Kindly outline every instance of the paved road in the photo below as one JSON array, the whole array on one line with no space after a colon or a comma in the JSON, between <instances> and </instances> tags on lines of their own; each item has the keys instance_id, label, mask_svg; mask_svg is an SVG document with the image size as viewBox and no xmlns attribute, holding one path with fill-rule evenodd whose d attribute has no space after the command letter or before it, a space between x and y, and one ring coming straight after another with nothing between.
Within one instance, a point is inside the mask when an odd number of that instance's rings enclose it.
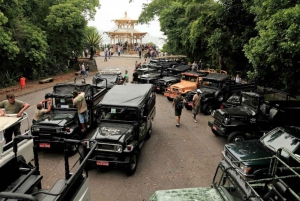
<instances>
[{"instance_id":1,"label":"paved road","mask_svg":"<svg viewBox=\"0 0 300 201\"><path fill-rule=\"evenodd\" d=\"M156 190L163 189L167 189L210 186L216 167L221 158L221 152L226 141L222 138L214 136L207 125L207 122L213 117L200 114L198 117L198 123L193 123L191 111L183 109L181 128L175 127L175 121L174 112L169 101L163 95L157 94L157 110L156 117L153 124L153 135L145 144L141 152L136 173L130 177L126 176L124 172L119 169L113 169L106 172L101 172L97 169L93 169L89 173L92 200L121 201L140 201L144 199L148 199ZM52 186L58 178L63 178L64 174L64 163L62 154L42 151L40 155L41 172L44 177L43 182L43 188L48 188ZM103 62L103 57L96 58L98 69L109 67L123 67L128 70L132 76L135 60L142 61L135 58L113 57L107 62ZM46 92L51 92L52 88L26 95L18 98L33 105L42 100ZM26 110L32 118L34 108ZM91 84L91 77L88 77L86 82ZM87 136L92 136L92 132ZM75 157L70 160L74 161Z\"/></svg>"}]
</instances>

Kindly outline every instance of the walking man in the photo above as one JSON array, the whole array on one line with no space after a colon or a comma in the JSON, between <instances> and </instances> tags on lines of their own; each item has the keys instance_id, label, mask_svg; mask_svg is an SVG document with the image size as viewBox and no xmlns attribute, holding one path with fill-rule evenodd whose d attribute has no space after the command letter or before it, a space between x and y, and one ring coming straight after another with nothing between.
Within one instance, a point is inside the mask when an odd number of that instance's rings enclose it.
<instances>
[{"instance_id":1,"label":"walking man","mask_svg":"<svg viewBox=\"0 0 300 201\"><path fill-rule=\"evenodd\" d=\"M175 115L176 123L176 127L180 127L180 119L183 107L183 103L187 102L184 100L186 99L184 99L179 91L177 91L177 95L176 96L173 100L172 107L175 108Z\"/></svg>"},{"instance_id":2,"label":"walking man","mask_svg":"<svg viewBox=\"0 0 300 201\"><path fill-rule=\"evenodd\" d=\"M6 95L7 100L4 100L0 102L0 116L4 116L6 114L17 114L17 117L21 117L24 111L30 106L29 104L19 100L15 99L15 97L13 93L10 93ZM18 123L10 128L5 130L4 136L6 141L6 144L11 141L12 141L12 134L14 134L14 136L20 135L21 134L20 127L20 123ZM4 108L5 110L5 112L1 109ZM1 118L0 120L1 122Z\"/></svg>"},{"instance_id":3,"label":"walking man","mask_svg":"<svg viewBox=\"0 0 300 201\"><path fill-rule=\"evenodd\" d=\"M134 70L132 83L135 84L139 83L138 82L138 74L136 70Z\"/></svg>"},{"instance_id":4,"label":"walking man","mask_svg":"<svg viewBox=\"0 0 300 201\"><path fill-rule=\"evenodd\" d=\"M78 92L77 90L73 90L72 92L73 96L72 101L73 101L73 105L77 107L79 120L80 123L82 128L81 131L81 132L85 132L86 130L86 125L88 122L88 113L87 106L85 98L85 93L83 92Z\"/></svg>"},{"instance_id":5,"label":"walking man","mask_svg":"<svg viewBox=\"0 0 300 201\"><path fill-rule=\"evenodd\" d=\"M200 111L200 105L201 95L200 97L201 90L199 89L197 89L197 93L193 96L193 104L192 108L193 108L192 110L194 122L197 123L196 117L197 115Z\"/></svg>"}]
</instances>

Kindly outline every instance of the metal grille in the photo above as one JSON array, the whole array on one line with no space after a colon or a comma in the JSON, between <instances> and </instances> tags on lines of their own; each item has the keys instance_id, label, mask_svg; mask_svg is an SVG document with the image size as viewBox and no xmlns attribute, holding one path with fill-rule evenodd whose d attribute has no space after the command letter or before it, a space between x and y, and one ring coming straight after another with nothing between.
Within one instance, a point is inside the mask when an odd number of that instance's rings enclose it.
<instances>
[{"instance_id":1,"label":"metal grille","mask_svg":"<svg viewBox=\"0 0 300 201\"><path fill-rule=\"evenodd\" d=\"M116 151L116 149L115 144L108 144L102 143L104 144L98 143L98 145L96 149L96 150L101 151L117 152Z\"/></svg>"},{"instance_id":2,"label":"metal grille","mask_svg":"<svg viewBox=\"0 0 300 201\"><path fill-rule=\"evenodd\" d=\"M214 115L214 123L216 126L220 126L221 125L223 120L223 117L217 110Z\"/></svg>"}]
</instances>

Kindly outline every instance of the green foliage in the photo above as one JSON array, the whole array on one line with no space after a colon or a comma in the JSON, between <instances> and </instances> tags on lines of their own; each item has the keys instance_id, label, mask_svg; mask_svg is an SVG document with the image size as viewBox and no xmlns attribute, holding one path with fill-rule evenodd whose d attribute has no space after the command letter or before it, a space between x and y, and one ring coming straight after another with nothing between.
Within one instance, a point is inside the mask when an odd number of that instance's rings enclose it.
<instances>
[{"instance_id":1,"label":"green foliage","mask_svg":"<svg viewBox=\"0 0 300 201\"><path fill-rule=\"evenodd\" d=\"M85 30L88 20L93 18L96 12L96 8L100 6L99 0L45 0L41 1L37 0L0 0L0 65L2 74L0 77L0 88L9 85L19 80L20 76L24 76L28 79L35 79L55 74L67 70L68 59L72 56L72 51L81 52L86 45L85 36ZM98 42L94 39L93 44Z\"/></svg>"},{"instance_id":2,"label":"green foliage","mask_svg":"<svg viewBox=\"0 0 300 201\"><path fill-rule=\"evenodd\" d=\"M103 39L101 35L95 27L87 27L85 31L85 37L86 39L85 46L89 48L91 53L91 55L90 59L92 59L96 50L99 49L100 49L100 45L103 41Z\"/></svg>"}]
</instances>

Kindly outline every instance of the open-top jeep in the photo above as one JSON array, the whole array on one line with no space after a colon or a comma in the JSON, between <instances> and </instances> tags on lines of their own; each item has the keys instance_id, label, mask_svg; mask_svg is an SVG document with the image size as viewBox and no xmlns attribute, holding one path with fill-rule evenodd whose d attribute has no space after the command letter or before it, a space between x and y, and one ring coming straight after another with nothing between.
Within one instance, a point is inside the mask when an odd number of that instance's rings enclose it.
<instances>
[{"instance_id":1,"label":"open-top jeep","mask_svg":"<svg viewBox=\"0 0 300 201\"><path fill-rule=\"evenodd\" d=\"M252 91L257 89L257 87L255 83L243 84L238 84L233 80L232 80L230 75L224 74L212 73L203 78L203 82L200 88L202 92L201 97L201 112L207 115L212 113L213 109L221 108L220 107L222 102L227 100L232 94L241 92L242 91ZM188 93L186 97L187 103L186 101L185 107L188 109L192 109L192 99L196 91L193 91Z\"/></svg>"},{"instance_id":2,"label":"open-top jeep","mask_svg":"<svg viewBox=\"0 0 300 201\"><path fill-rule=\"evenodd\" d=\"M208 200L217 201L275 201L300 200L299 196L300 192L299 188L300 176L299 172L300 160L298 157L287 150L283 148L284 149L279 149L277 154L267 158L273 161L267 168L267 177L263 179L246 180L242 174L235 168L243 165L239 162L222 160L219 164L212 181L211 187L186 188L182 189L158 190L150 197L149 201L193 201L191 200L204 201ZM281 160L279 156L281 154L289 155L289 157L294 159L297 163L296 168L288 165ZM247 161L253 162L257 159L247 160Z\"/></svg>"},{"instance_id":3,"label":"open-top jeep","mask_svg":"<svg viewBox=\"0 0 300 201\"><path fill-rule=\"evenodd\" d=\"M271 162L271 157L276 154L279 149L283 147L293 153L300 157L300 128L294 127L279 127L272 130L259 139L246 141L237 143L232 143L226 144L222 153L225 159L229 161L238 161L240 166L236 166L237 170L246 177L258 178L265 177L267 173L268 168ZM291 167L296 167L297 163L286 152L282 152L280 158ZM257 160L250 160L255 159Z\"/></svg>"},{"instance_id":4,"label":"open-top jeep","mask_svg":"<svg viewBox=\"0 0 300 201\"><path fill-rule=\"evenodd\" d=\"M93 166L103 167L114 166L123 166L128 175L132 175L136 170L138 162L138 157L141 149L146 139L150 138L152 131L152 122L156 113L156 109L155 105L156 101L156 97L152 84L139 85L129 84L116 86L110 90L99 104L97 110L98 116L100 117L98 121L98 127L91 140L97 142L97 148L89 159L89 164Z\"/></svg>"},{"instance_id":5,"label":"open-top jeep","mask_svg":"<svg viewBox=\"0 0 300 201\"><path fill-rule=\"evenodd\" d=\"M265 94L261 94L250 92L242 92L241 94L242 98L240 100L242 101L240 106L230 108L218 109L212 112L213 122L209 121L208 124L211 128L212 132L216 135L226 136L229 142L236 142L243 141L250 137L251 138L257 138L261 137L264 133L269 131L276 127L281 126L295 126L300 124L297 118L295 118L299 113L300 101L294 100L276 100L279 96L266 96ZM269 101L265 101L265 97L269 97ZM276 99L271 101L271 98Z\"/></svg>"},{"instance_id":6,"label":"open-top jeep","mask_svg":"<svg viewBox=\"0 0 300 201\"><path fill-rule=\"evenodd\" d=\"M207 72L203 73L192 71L187 72L181 73L181 79L180 83L177 83L170 86L165 90L164 95L165 96L166 96L169 101L172 101L176 96L178 90L184 97L188 91L189 92L195 90L200 87L202 80L202 78L208 75L208 73Z\"/></svg>"},{"instance_id":7,"label":"open-top jeep","mask_svg":"<svg viewBox=\"0 0 300 201\"><path fill-rule=\"evenodd\" d=\"M20 147L16 145L21 141L32 141L32 138L37 138L37 137L25 135L14 137L14 144L13 148L14 154L4 163L0 165L0 176L1 180L0 185L0 201L9 200L13 200L26 201L30 200L35 201L69 201L74 200L83 201L87 201L91 200L88 173L84 174L84 170L87 162L87 158L83 158L83 154L79 154L79 158L72 167L72 173L69 167L69 163L67 147L71 147L67 144L74 144L75 147L81 147L86 150L85 146L79 141L66 139L60 142L65 146L65 157L64 155L65 163L64 168L62 167L65 171L65 177L58 179L54 185L49 189L42 188L43 181L43 177L40 172L38 154L38 139L34 139L34 146L30 148L33 156L34 154L34 165L29 165L23 161L19 161L17 156L20 155L18 150ZM85 156L89 157L90 153L94 150L96 146L90 147L90 152ZM80 164L76 163L80 160Z\"/></svg>"},{"instance_id":8,"label":"open-top jeep","mask_svg":"<svg viewBox=\"0 0 300 201\"><path fill-rule=\"evenodd\" d=\"M85 93L85 97L89 114L89 121L87 127L90 128L96 121L96 106L100 101L103 97L107 90L104 88L95 85L85 84L58 84L53 87L53 92L45 95L45 99L51 98L51 112L43 117L31 126L32 136L39 136L39 149L47 149L54 148L62 144L57 141L64 139L82 139L83 135L90 129L86 129L82 134L81 127L79 122L77 108L73 105L71 92L74 90ZM71 148L73 149L69 149L70 155L76 151L76 147Z\"/></svg>"},{"instance_id":9,"label":"open-top jeep","mask_svg":"<svg viewBox=\"0 0 300 201\"><path fill-rule=\"evenodd\" d=\"M122 69L124 72L123 68L105 68L101 70L93 77L93 78L92 82L93 84L103 88L111 89L112 87L116 85L123 84L123 78L121 73Z\"/></svg>"}]
</instances>

